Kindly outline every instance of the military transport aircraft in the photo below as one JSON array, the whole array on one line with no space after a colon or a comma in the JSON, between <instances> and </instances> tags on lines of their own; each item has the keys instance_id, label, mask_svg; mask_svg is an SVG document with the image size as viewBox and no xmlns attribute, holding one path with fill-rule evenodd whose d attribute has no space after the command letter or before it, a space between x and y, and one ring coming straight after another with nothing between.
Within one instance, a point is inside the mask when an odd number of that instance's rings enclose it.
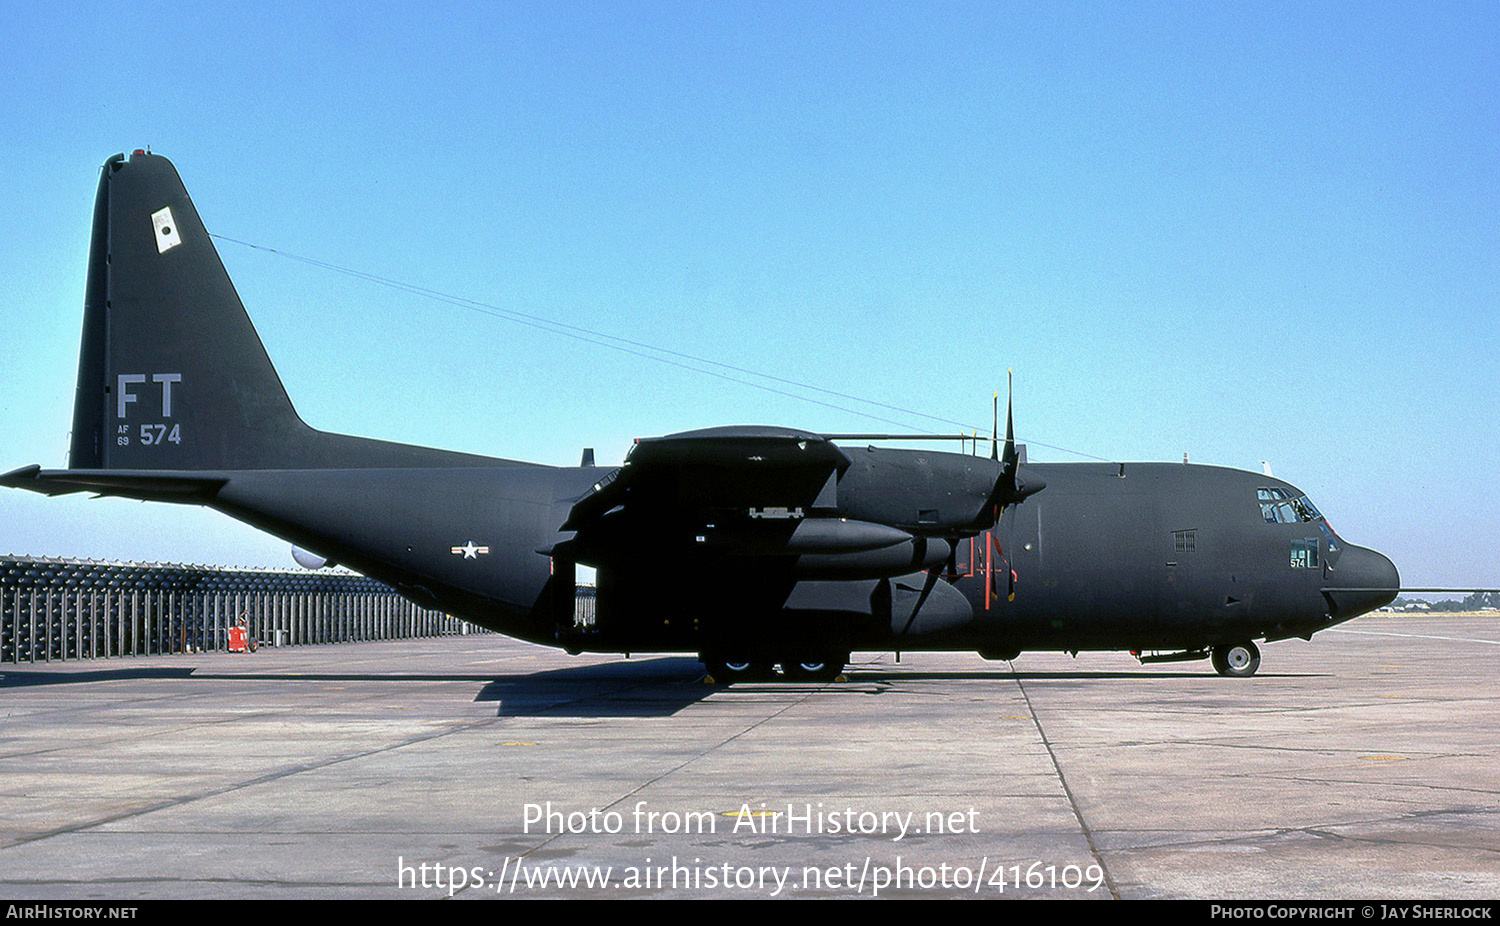
<instances>
[{"instance_id":1,"label":"military transport aircraft","mask_svg":"<svg viewBox=\"0 0 1500 926\"><path fill-rule=\"evenodd\" d=\"M869 437L756 426L720 427L638 440L620 467L560 468L321 432L308 427L296 413L174 167L163 157L138 151L108 159L97 191L68 469L25 467L0 477L0 484L53 495L81 492L208 506L390 585L413 601L525 640L578 652L695 652L717 679L836 677L855 650L976 651L987 659L1011 659L1026 650L1129 650L1143 661L1209 658L1222 676L1252 676L1261 659L1255 641L1304 637L1392 601L1400 583L1388 558L1341 539L1302 491L1269 475L1191 464L1027 464L1007 416L1006 437L984 455L880 447ZM596 619L586 626L575 621L576 565L597 568Z\"/></svg>"}]
</instances>

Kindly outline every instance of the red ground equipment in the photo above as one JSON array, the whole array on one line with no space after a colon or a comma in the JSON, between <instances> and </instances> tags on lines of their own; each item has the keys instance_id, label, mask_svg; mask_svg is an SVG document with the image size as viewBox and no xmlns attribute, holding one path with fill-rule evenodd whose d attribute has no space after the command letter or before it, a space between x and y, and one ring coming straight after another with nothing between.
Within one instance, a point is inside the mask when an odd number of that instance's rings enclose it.
<instances>
[{"instance_id":1,"label":"red ground equipment","mask_svg":"<svg viewBox=\"0 0 1500 926\"><path fill-rule=\"evenodd\" d=\"M246 653L251 652L256 648L249 638L247 628L243 626L235 626L228 629L228 652L233 653Z\"/></svg>"}]
</instances>

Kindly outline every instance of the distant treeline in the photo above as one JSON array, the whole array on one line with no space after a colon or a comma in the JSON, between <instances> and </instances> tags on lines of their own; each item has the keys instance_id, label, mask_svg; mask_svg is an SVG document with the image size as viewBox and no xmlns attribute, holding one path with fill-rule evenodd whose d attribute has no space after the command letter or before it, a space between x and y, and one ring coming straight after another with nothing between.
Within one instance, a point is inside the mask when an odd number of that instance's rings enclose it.
<instances>
[{"instance_id":1,"label":"distant treeline","mask_svg":"<svg viewBox=\"0 0 1500 926\"><path fill-rule=\"evenodd\" d=\"M1500 590L1490 592L1475 592L1462 599L1454 600L1428 601L1421 599L1398 597L1390 607L1399 610L1415 605L1424 605L1431 611L1453 612L1474 611L1489 607L1500 608Z\"/></svg>"}]
</instances>

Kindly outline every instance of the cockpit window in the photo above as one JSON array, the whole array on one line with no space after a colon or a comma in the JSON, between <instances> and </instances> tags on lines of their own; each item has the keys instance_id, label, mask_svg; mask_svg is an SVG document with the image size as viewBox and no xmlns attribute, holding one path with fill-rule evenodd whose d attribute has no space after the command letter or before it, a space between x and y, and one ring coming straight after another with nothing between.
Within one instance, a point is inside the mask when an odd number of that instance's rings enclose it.
<instances>
[{"instance_id":1,"label":"cockpit window","mask_svg":"<svg viewBox=\"0 0 1500 926\"><path fill-rule=\"evenodd\" d=\"M1259 488L1257 494L1262 515L1267 523L1291 524L1317 521L1322 519L1322 515L1305 495L1293 498L1290 494L1279 488Z\"/></svg>"},{"instance_id":2,"label":"cockpit window","mask_svg":"<svg viewBox=\"0 0 1500 926\"><path fill-rule=\"evenodd\" d=\"M1327 547L1328 552L1331 556L1339 551L1339 546L1337 538L1331 527L1325 520L1318 522L1319 528L1324 537Z\"/></svg>"}]
</instances>

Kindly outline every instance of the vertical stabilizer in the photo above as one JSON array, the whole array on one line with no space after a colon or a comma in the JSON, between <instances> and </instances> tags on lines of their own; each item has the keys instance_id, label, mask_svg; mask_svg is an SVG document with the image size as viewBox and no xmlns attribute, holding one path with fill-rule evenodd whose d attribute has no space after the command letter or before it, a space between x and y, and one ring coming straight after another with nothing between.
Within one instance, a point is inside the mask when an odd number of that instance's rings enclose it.
<instances>
[{"instance_id":1,"label":"vertical stabilizer","mask_svg":"<svg viewBox=\"0 0 1500 926\"><path fill-rule=\"evenodd\" d=\"M70 459L71 468L202 470L269 468L290 466L315 434L297 416L174 166L165 158L136 151L127 161L121 154L105 162L96 201Z\"/></svg>"}]
</instances>

